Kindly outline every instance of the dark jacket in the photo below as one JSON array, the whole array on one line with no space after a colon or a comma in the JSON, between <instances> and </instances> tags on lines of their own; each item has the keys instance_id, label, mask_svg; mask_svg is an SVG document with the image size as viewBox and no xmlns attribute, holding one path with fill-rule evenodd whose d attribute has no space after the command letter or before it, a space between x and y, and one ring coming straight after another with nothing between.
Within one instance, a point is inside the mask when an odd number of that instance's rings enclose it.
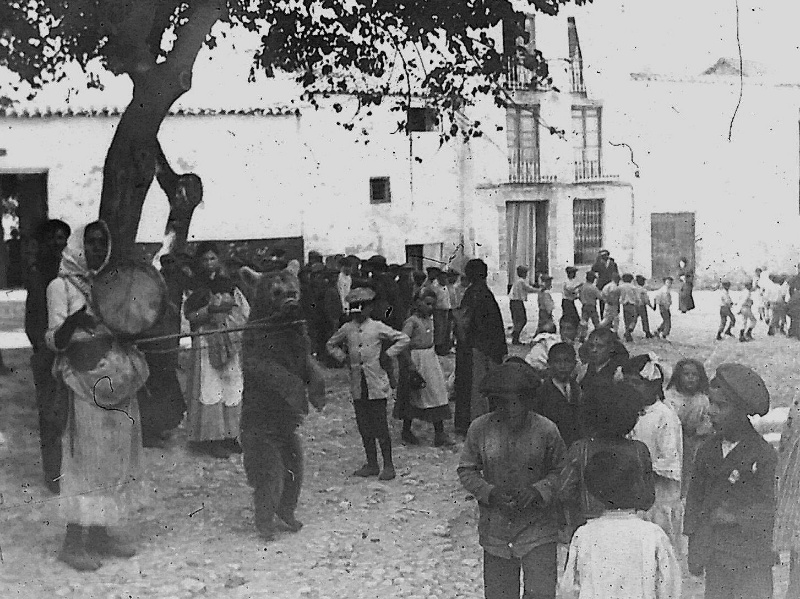
<instances>
[{"instance_id":1,"label":"dark jacket","mask_svg":"<svg viewBox=\"0 0 800 599\"><path fill-rule=\"evenodd\" d=\"M607 266L603 260L598 259L590 269L596 273L597 273L597 285L598 289L602 290L604 286L612 280L614 272L618 274L618 267L616 263L613 259L609 259Z\"/></svg>"},{"instance_id":2,"label":"dark jacket","mask_svg":"<svg viewBox=\"0 0 800 599\"><path fill-rule=\"evenodd\" d=\"M583 436L580 413L581 401L581 388L574 379L570 381L572 398L569 403L567 399L553 382L552 378L548 378L537 391L533 410L555 423L567 448Z\"/></svg>"},{"instance_id":3,"label":"dark jacket","mask_svg":"<svg viewBox=\"0 0 800 599\"><path fill-rule=\"evenodd\" d=\"M689 484L684 523L684 534L690 537L690 556L698 564L708 564L736 566L743 564L770 566L774 563L772 544L776 505L775 494L775 474L778 453L750 426L748 432L725 458L722 454L722 439L718 435L710 438L701 446L696 454L692 479ZM721 506L734 515L736 522L732 524L713 522L712 513Z\"/></svg>"},{"instance_id":4,"label":"dark jacket","mask_svg":"<svg viewBox=\"0 0 800 599\"><path fill-rule=\"evenodd\" d=\"M485 281L480 280L471 284L467 289L462 300L460 309L461 315L460 320L464 323L463 340L466 345L479 350L497 363L501 363L507 352L505 337L505 330L500 310L495 298Z\"/></svg>"}]
</instances>

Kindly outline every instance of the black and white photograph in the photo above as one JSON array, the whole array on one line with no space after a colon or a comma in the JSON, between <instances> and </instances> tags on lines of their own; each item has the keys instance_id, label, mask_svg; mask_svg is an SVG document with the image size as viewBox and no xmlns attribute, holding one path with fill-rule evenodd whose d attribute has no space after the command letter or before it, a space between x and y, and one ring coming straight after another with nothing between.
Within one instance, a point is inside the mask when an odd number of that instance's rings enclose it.
<instances>
[{"instance_id":1,"label":"black and white photograph","mask_svg":"<svg viewBox=\"0 0 800 599\"><path fill-rule=\"evenodd\" d=\"M670 3L623 0L1 0L0 5L0 598L30 599L800 599L800 30L800 6L788 0L676 0Z\"/></svg>"}]
</instances>

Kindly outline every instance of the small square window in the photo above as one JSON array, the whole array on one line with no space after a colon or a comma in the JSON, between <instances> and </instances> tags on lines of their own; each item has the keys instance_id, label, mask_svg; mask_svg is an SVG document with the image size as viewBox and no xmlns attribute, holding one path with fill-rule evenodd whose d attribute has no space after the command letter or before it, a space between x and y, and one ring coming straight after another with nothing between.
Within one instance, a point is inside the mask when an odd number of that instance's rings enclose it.
<instances>
[{"instance_id":1,"label":"small square window","mask_svg":"<svg viewBox=\"0 0 800 599\"><path fill-rule=\"evenodd\" d=\"M437 113L434 108L426 107L410 107L407 111L407 121L406 126L407 132L430 132L435 131L437 120Z\"/></svg>"},{"instance_id":2,"label":"small square window","mask_svg":"<svg viewBox=\"0 0 800 599\"><path fill-rule=\"evenodd\" d=\"M373 204L387 203L391 202L390 185L390 177L372 177L370 180L370 203Z\"/></svg>"}]
</instances>

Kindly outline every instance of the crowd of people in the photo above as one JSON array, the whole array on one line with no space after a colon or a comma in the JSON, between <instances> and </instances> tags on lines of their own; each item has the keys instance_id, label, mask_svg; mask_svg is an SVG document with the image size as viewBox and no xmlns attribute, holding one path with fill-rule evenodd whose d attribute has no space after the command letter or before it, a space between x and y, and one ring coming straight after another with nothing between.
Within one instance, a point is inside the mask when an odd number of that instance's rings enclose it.
<instances>
[{"instance_id":1,"label":"crowd of people","mask_svg":"<svg viewBox=\"0 0 800 599\"><path fill-rule=\"evenodd\" d=\"M310 403L322 410L324 389L317 367L347 364L356 422L366 461L352 475L390 481L396 476L388 409L402 423L401 442L419 445L414 420L433 426L435 447L454 446L445 423L462 442L457 473L462 484L479 503L479 541L484 551L484 584L486 599L519 597L521 573L526 598L556 597L558 542L570 545L561 590L568 597L680 597L680 557L686 555L692 574L705 576L705 597L771 598L774 550L791 550L791 598L800 593L800 436L791 424L800 420L796 401L784 436L781 457L754 429L748 416L766 414L771 402L764 380L750 368L736 363L719 365L711 380L699 360L681 360L668 372L651 354L631 355L625 345L640 319L648 334L644 285L618 269L606 251L581 283L569 267L557 326L549 276L532 285L522 267L511 288L512 344L520 343L528 292L540 295L537 336L525 357L509 356L503 319L482 259L467 260L461 272L432 265L423 273L409 264L391 265L382 257L322 256L312 251L304 266L277 251L250 269L229 268L218 245L199 243L194 256L167 255L160 258L170 306L165 317L175 323L183 313L193 332L191 362L185 385L178 380L178 339L138 344L108 329L93 309L92 282L108 263L112 243L106 226L99 220L74 232L62 221L48 221L37 232L39 255L27 283L26 330L31 341L46 485L60 495L68 529L59 559L78 570L97 570L103 557L130 557L135 547L109 534L109 528L131 513L139 494L142 447L162 446L184 417L191 448L220 459L242 451L249 484L253 485L257 531L268 541L280 530L298 531L303 525L294 517L302 482L302 445L296 432ZM272 337L254 328L288 305L306 325L301 335ZM663 319L657 334L669 336L670 280L654 297ZM781 331L772 299L764 308L774 332ZM448 355L455 354L453 381L447 381L443 365ZM680 308L691 309L691 293L681 296ZM620 311L625 327L618 334Z\"/></svg>"}]
</instances>

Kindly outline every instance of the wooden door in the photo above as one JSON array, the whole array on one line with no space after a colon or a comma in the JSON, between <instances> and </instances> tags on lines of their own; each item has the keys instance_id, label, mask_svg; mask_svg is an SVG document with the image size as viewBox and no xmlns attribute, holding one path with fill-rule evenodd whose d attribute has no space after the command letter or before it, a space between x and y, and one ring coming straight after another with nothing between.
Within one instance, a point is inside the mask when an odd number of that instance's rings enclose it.
<instances>
[{"instance_id":1,"label":"wooden door","mask_svg":"<svg viewBox=\"0 0 800 599\"><path fill-rule=\"evenodd\" d=\"M682 256L687 258L690 267L695 271L695 213L689 212L682 213L651 213L651 252L652 278L659 279L668 276L674 276L678 268L678 262Z\"/></svg>"}]
</instances>

